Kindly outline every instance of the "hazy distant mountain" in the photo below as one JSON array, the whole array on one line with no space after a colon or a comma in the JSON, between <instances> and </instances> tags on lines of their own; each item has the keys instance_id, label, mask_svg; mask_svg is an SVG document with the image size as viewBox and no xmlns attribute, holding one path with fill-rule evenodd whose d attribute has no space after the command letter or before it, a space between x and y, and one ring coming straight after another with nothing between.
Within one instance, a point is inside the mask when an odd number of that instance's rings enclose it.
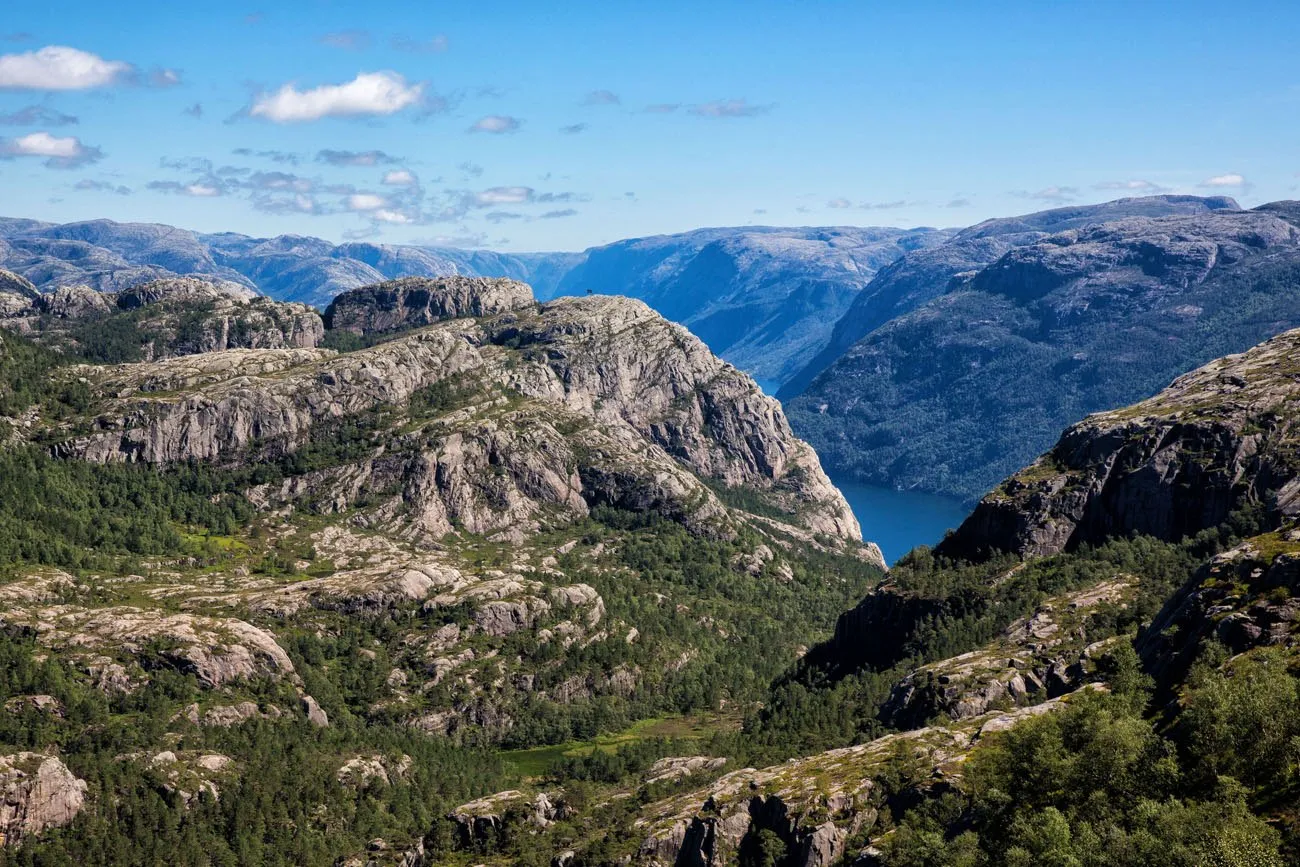
<instances>
[{"instance_id":1,"label":"hazy distant mountain","mask_svg":"<svg viewBox=\"0 0 1300 867\"><path fill-rule=\"evenodd\" d=\"M973 498L1051 445L1059 429L1089 413L1150 396L1184 371L1218 356L1241 351L1300 322L1300 204L1282 202L1243 212L1229 200L1168 200L1115 203L1106 216L1175 204L1181 213L1170 216L1131 216L1069 229L1013 248L985 266L953 275L935 266L933 283L904 283L899 274L924 272L907 259L886 270L861 296L861 306L896 300L908 286L922 304L875 327L786 404L796 431L815 446L830 471L871 483L920 488ZM949 246L970 249L964 232ZM1001 224L1025 225L1029 217Z\"/></svg>"},{"instance_id":2,"label":"hazy distant mountain","mask_svg":"<svg viewBox=\"0 0 1300 867\"><path fill-rule=\"evenodd\" d=\"M952 232L929 229L863 228L846 227L808 228L749 227L704 229L678 234L631 239L588 250L585 259L559 282L559 294L614 293L639 298L668 318L686 325L718 354L764 381L781 383L816 355L830 337L832 324L844 313L878 270L905 253L940 245Z\"/></svg>"},{"instance_id":3,"label":"hazy distant mountain","mask_svg":"<svg viewBox=\"0 0 1300 867\"><path fill-rule=\"evenodd\" d=\"M341 291L400 277L464 275L508 277L530 283L539 299L594 293L627 295L643 300L663 315L688 326L725 359L770 384L779 384L823 349L835 323L879 269L905 253L939 245L953 233L930 229L858 228L713 228L674 235L632 239L578 253L509 253L359 242L337 245L316 237L293 235L257 238L235 233L200 234L164 225L91 221L61 225L21 219L0 219L0 266L26 277L43 290L84 283L100 291L116 291L163 277L196 274L236 282L280 300L305 302L322 309Z\"/></svg>"},{"instance_id":4,"label":"hazy distant mountain","mask_svg":"<svg viewBox=\"0 0 1300 867\"><path fill-rule=\"evenodd\" d=\"M454 274L508 276L534 284L543 292L553 288L561 275L582 257L574 253L504 254L485 251L353 243L338 246L318 238L289 235L262 240L235 233L203 234L160 224L125 223L97 220L59 225L23 219L0 218L0 266L25 277L44 290L83 283L101 291L116 291L157 278L196 274L237 282L281 300L302 301L323 308L340 291L400 276L444 276Z\"/></svg>"},{"instance_id":5,"label":"hazy distant mountain","mask_svg":"<svg viewBox=\"0 0 1300 867\"><path fill-rule=\"evenodd\" d=\"M1071 206L1012 217L987 220L953 234L945 244L912 251L887 265L859 295L837 323L824 349L784 384L779 395L786 400L802 392L817 374L824 370L858 341L889 320L906 313L961 284L963 280L1015 248L1037 242L1050 234L1126 217L1159 217L1240 208L1232 198L1170 195L1122 199L1094 205Z\"/></svg>"}]
</instances>

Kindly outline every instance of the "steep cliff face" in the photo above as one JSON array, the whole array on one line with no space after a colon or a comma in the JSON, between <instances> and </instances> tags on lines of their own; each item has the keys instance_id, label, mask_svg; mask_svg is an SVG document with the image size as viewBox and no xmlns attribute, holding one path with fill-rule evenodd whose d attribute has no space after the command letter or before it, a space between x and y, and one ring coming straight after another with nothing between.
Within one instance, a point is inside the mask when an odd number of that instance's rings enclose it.
<instances>
[{"instance_id":1,"label":"steep cliff face","mask_svg":"<svg viewBox=\"0 0 1300 867\"><path fill-rule=\"evenodd\" d=\"M351 290L336 296L325 313L326 326L360 335L375 335L419 328L445 319L491 316L534 303L532 291L528 285L509 279L450 276L439 278L408 277Z\"/></svg>"},{"instance_id":2,"label":"steep cliff face","mask_svg":"<svg viewBox=\"0 0 1300 867\"><path fill-rule=\"evenodd\" d=\"M38 836L47 829L60 827L71 823L85 806L87 783L72 774L58 757L32 752L21 752L0 757L0 844L10 847L20 846L28 838Z\"/></svg>"},{"instance_id":3,"label":"steep cliff face","mask_svg":"<svg viewBox=\"0 0 1300 867\"><path fill-rule=\"evenodd\" d=\"M404 466L408 497L428 504L426 477L453 502L456 477L471 485L502 482L511 488L495 497L498 529L529 510L525 500L583 509L582 503L658 502L674 513L720 514L716 496L691 474L728 486L748 486L767 492L788 508L791 522L807 531L860 540L860 528L839 492L827 480L812 450L793 436L779 404L682 328L666 321L641 303L623 298L562 299L542 307L479 319L455 319L353 354L303 349L208 353L146 366L130 366L96 372L96 388L109 402L89 432L64 447L91 460L164 464L197 459L238 465L258 453L292 453L330 422L390 407L405 407L427 389L475 388L474 383L496 383L478 396L484 403L456 422L439 426L430 448ZM490 465L506 471L486 478L477 475L474 466ZM428 528L446 528L447 518L425 514ZM517 424L502 423L500 400L510 409ZM398 471L371 462L368 472ZM521 397L528 405L509 407Z\"/></svg>"},{"instance_id":4,"label":"steep cliff face","mask_svg":"<svg viewBox=\"0 0 1300 867\"><path fill-rule=\"evenodd\" d=\"M1184 216L1130 217L1064 231L1007 251L996 260L951 281L933 300L882 324L850 348L801 395L786 403L796 428L836 471L868 482L951 493L973 500L1049 446L1062 428L1091 412L1127 404L1153 393L1182 372L1220 355L1241 351L1300 323L1300 303L1293 289L1300 266L1300 230L1278 209L1249 211L1218 209Z\"/></svg>"},{"instance_id":5,"label":"steep cliff face","mask_svg":"<svg viewBox=\"0 0 1300 867\"><path fill-rule=\"evenodd\" d=\"M0 326L59 350L91 361L110 362L157 359L238 348L314 347L325 337L320 315L304 305L275 302L240 285L189 278L165 278L133 286L118 292L99 292L86 286L69 286L33 296L25 305L0 306Z\"/></svg>"},{"instance_id":6,"label":"steep cliff face","mask_svg":"<svg viewBox=\"0 0 1300 867\"><path fill-rule=\"evenodd\" d=\"M1300 331L1289 331L1240 355L1223 357L1181 377L1156 396L1125 409L1095 414L1067 430L1052 450L989 494L956 532L943 543L940 550L958 556L977 556L992 551L1008 551L1026 555L1050 554L1110 537L1138 533L1173 540L1219 524L1235 509L1256 502L1289 517L1300 509L1300 449L1292 405L1300 391L1300 371L1294 362L1300 347Z\"/></svg>"},{"instance_id":7,"label":"steep cliff face","mask_svg":"<svg viewBox=\"0 0 1300 867\"><path fill-rule=\"evenodd\" d=\"M0 269L0 293L19 296L27 298L34 298L39 294L32 283L24 277L7 270Z\"/></svg>"}]
</instances>

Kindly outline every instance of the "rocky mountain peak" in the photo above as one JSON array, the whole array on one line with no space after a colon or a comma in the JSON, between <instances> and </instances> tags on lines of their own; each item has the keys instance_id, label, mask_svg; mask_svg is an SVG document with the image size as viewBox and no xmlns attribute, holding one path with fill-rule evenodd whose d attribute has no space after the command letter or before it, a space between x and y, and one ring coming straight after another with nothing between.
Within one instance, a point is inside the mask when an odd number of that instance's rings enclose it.
<instances>
[{"instance_id":1,"label":"rocky mountain peak","mask_svg":"<svg viewBox=\"0 0 1300 867\"><path fill-rule=\"evenodd\" d=\"M34 298L39 294L34 285L25 278L8 270L0 269L0 293L17 295L28 298Z\"/></svg>"},{"instance_id":2,"label":"rocky mountain peak","mask_svg":"<svg viewBox=\"0 0 1300 867\"><path fill-rule=\"evenodd\" d=\"M534 301L532 290L528 285L511 279L453 275L444 277L407 277L349 290L337 296L326 311L325 320L329 328L348 331L358 335L389 333L417 328L448 319L488 316L526 306Z\"/></svg>"}]
</instances>

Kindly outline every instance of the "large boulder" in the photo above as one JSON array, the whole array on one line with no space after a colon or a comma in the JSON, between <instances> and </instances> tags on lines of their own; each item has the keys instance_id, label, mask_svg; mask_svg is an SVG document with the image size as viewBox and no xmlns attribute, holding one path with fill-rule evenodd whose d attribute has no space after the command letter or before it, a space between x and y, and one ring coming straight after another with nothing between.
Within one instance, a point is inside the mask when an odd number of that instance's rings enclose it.
<instances>
[{"instance_id":1,"label":"large boulder","mask_svg":"<svg viewBox=\"0 0 1300 867\"><path fill-rule=\"evenodd\" d=\"M44 754L25 751L0 757L0 842L8 846L17 846L30 837L37 836L49 828L61 827L73 821L85 805L87 783L77 777L57 758Z\"/></svg>"}]
</instances>

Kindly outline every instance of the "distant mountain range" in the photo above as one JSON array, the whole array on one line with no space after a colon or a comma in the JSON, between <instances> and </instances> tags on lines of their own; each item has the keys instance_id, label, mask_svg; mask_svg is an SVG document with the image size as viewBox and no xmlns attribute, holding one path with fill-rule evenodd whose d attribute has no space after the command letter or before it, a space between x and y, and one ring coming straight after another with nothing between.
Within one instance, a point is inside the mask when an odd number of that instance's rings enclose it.
<instances>
[{"instance_id":1,"label":"distant mountain range","mask_svg":"<svg viewBox=\"0 0 1300 867\"><path fill-rule=\"evenodd\" d=\"M154 279L195 274L235 282L280 300L304 302L323 309L342 291L399 277L464 275L514 278L531 284L539 299L591 293L628 295L645 301L665 316L690 326L713 350L774 388L823 349L835 323L878 269L907 252L941 244L951 233L929 229L861 228L720 228L624 241L578 253L503 253L473 250L364 243L333 244L318 238L288 234L267 239L232 233L202 234L169 226L96 220L62 225L0 217L0 267L25 277L42 290L84 284L101 291L117 291Z\"/></svg>"},{"instance_id":2,"label":"distant mountain range","mask_svg":"<svg viewBox=\"0 0 1300 867\"><path fill-rule=\"evenodd\" d=\"M880 273L837 326L831 344L813 367L836 355L824 370L800 373L783 392L794 428L814 445L832 474L877 484L929 490L973 499L1052 444L1058 429L1094 412L1150 396L1183 372L1218 356L1238 352L1300 323L1300 203L1276 203L1242 211L1232 200L1156 197L982 224L959 234L946 246L907 255ZM1035 226L1066 229L1050 234L1024 228Z\"/></svg>"},{"instance_id":3,"label":"distant mountain range","mask_svg":"<svg viewBox=\"0 0 1300 867\"><path fill-rule=\"evenodd\" d=\"M1187 369L1300 325L1300 204L1280 202L1245 211L1229 197L1168 196L1134 198L989 220L963 230L872 228L719 228L627 240L577 253L520 254L364 243L341 244L293 234L263 240L233 233L199 234L168 226L95 221L62 225L0 218L0 266L44 291L79 283L110 292L162 277L197 274L323 309L341 291L404 276L504 276L531 283L539 300L590 293L631 295L692 330L716 353L752 375L786 402L795 431L812 443L836 478L953 495L970 501L1050 445L1058 430L1095 411L1145 398Z\"/></svg>"}]
</instances>

